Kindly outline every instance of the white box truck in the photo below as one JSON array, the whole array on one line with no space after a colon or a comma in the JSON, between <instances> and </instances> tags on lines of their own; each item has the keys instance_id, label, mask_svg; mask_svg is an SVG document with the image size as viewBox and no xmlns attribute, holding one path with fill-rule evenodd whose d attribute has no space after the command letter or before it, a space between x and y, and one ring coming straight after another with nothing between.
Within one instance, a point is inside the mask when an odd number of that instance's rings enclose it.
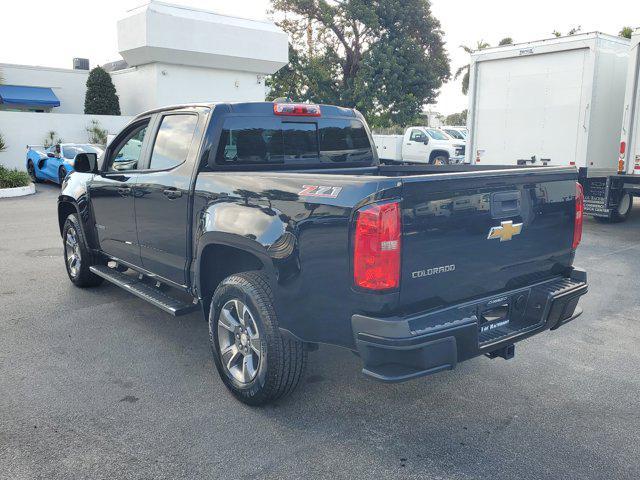
<instances>
[{"instance_id":1,"label":"white box truck","mask_svg":"<svg viewBox=\"0 0 640 480\"><path fill-rule=\"evenodd\" d=\"M478 51L471 56L468 124L469 130L466 163L489 165L525 165L576 166L579 170L580 178L585 191L585 214L608 220L625 219L631 204L623 203L618 157L620 134L619 124L623 109L629 50L629 39L598 33L582 34Z\"/></svg>"},{"instance_id":2,"label":"white box truck","mask_svg":"<svg viewBox=\"0 0 640 480\"><path fill-rule=\"evenodd\" d=\"M632 195L640 196L640 29L637 29L632 37L629 54L625 99L623 110L622 124L619 151L620 169L626 171L624 187L625 191Z\"/></svg>"}]
</instances>

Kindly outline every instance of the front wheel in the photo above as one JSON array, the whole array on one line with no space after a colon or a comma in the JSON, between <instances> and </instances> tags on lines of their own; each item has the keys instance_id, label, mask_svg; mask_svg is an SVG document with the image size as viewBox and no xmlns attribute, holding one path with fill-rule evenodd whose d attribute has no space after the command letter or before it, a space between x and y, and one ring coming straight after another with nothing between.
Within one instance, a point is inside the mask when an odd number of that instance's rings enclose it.
<instances>
[{"instance_id":1,"label":"front wheel","mask_svg":"<svg viewBox=\"0 0 640 480\"><path fill-rule=\"evenodd\" d=\"M436 155L432 158L430 163L433 165L445 165L449 163L449 159L446 155L442 154L437 154L439 155Z\"/></svg>"},{"instance_id":2,"label":"front wheel","mask_svg":"<svg viewBox=\"0 0 640 480\"><path fill-rule=\"evenodd\" d=\"M90 267L99 263L88 247L84 234L77 217L75 214L70 214L67 218L63 227L63 238L65 265L69 278L73 284L81 288L97 286L103 282L103 278L96 275L90 271Z\"/></svg>"},{"instance_id":3,"label":"front wheel","mask_svg":"<svg viewBox=\"0 0 640 480\"><path fill-rule=\"evenodd\" d=\"M259 272L248 272L229 276L217 288L212 299L209 317L209 327L210 341L215 364L221 379L234 396L244 403L254 406L265 405L289 394L295 389L303 375L307 359L307 352L303 343L295 340L283 337L279 329L277 316L273 303L273 295L266 277Z\"/></svg>"}]
</instances>

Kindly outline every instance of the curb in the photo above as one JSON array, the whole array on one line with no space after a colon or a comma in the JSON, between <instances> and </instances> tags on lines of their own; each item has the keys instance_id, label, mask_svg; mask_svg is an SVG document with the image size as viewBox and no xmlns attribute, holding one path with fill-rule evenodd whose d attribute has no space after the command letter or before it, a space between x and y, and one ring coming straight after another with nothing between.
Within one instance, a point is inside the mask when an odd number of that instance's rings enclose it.
<instances>
[{"instance_id":1,"label":"curb","mask_svg":"<svg viewBox=\"0 0 640 480\"><path fill-rule=\"evenodd\" d=\"M0 198L10 198L24 196L33 194L36 192L34 183L30 183L28 186L22 187L8 188L0 189Z\"/></svg>"}]
</instances>

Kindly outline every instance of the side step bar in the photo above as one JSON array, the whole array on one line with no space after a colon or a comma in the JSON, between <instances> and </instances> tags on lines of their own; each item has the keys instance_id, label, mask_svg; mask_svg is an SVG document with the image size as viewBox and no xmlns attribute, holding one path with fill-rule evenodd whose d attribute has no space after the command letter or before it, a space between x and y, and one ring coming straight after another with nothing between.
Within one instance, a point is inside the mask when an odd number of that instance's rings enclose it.
<instances>
[{"instance_id":1,"label":"side step bar","mask_svg":"<svg viewBox=\"0 0 640 480\"><path fill-rule=\"evenodd\" d=\"M140 281L137 277L133 277L120 272L107 266L91 266L90 271L95 274L137 296L168 313L174 316L179 316L188 314L198 309L198 305L192 303L190 304L171 297L159 289Z\"/></svg>"}]
</instances>

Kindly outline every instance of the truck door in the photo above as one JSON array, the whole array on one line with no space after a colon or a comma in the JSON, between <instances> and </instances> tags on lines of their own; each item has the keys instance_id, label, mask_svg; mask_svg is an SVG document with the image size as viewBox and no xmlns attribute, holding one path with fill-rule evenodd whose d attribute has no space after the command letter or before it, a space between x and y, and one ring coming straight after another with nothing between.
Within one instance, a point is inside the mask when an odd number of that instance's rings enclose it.
<instances>
[{"instance_id":1,"label":"truck door","mask_svg":"<svg viewBox=\"0 0 640 480\"><path fill-rule=\"evenodd\" d=\"M186 110L172 111L160 115L155 125L153 138L150 144L148 165L138 178L135 203L137 230L143 268L179 285L186 285L186 269L189 247L189 208L191 179L194 168L206 117L202 109L192 108Z\"/></svg>"},{"instance_id":2,"label":"truck door","mask_svg":"<svg viewBox=\"0 0 640 480\"><path fill-rule=\"evenodd\" d=\"M415 128L410 130L409 134L405 136L403 147L403 160L407 161L422 162L427 163L429 159L429 145L428 147L429 138L423 130Z\"/></svg>"},{"instance_id":3,"label":"truck door","mask_svg":"<svg viewBox=\"0 0 640 480\"><path fill-rule=\"evenodd\" d=\"M143 163L145 149L147 148L148 137L147 133L150 119L146 118L132 125L124 131L112 142L113 148L108 148L105 154L105 159L101 171L88 183L88 188L101 250L107 254L134 266L140 266L140 249L137 236L134 203L134 189L139 171Z\"/></svg>"}]
</instances>

